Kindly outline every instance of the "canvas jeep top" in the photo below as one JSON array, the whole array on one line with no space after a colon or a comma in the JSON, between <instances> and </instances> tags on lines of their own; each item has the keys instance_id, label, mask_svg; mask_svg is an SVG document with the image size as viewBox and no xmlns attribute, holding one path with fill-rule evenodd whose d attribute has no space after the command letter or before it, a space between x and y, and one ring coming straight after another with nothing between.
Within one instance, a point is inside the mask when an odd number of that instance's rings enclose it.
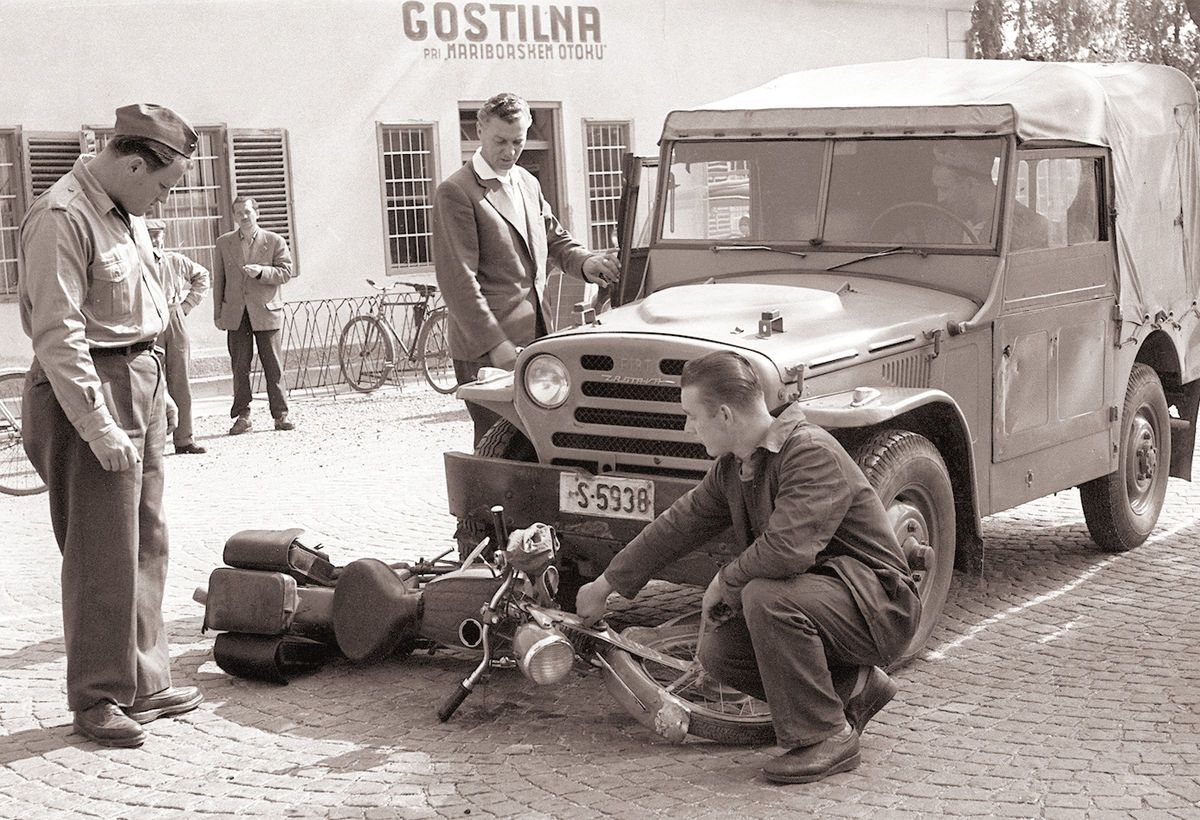
<instances>
[{"instance_id":1,"label":"canvas jeep top","mask_svg":"<svg viewBox=\"0 0 1200 820\"><path fill-rule=\"evenodd\" d=\"M802 71L715 103L667 115L657 162L629 163L622 224L623 279L609 308L529 345L512 373L461 387L459 397L483 403L503 416L472 454L447 453L445 460L450 505L465 549L486 533L490 505L501 503L515 526L542 520L557 527L565 549L564 592L603 571L611 555L695 482L711 464L702 445L684 429L678 378L685 361L716 349L737 349L757 368L775 410L799 401L810 420L834 432L859 462L891 513L899 535L930 545L934 556L918 574L926 614L908 655L923 646L945 602L956 557L980 555L979 517L1078 485L1090 534L1102 550L1125 550L1140 544L1153 529L1164 501L1168 474L1190 479L1200 387L1196 93L1184 74L1163 66L922 59ZM734 548L719 538L663 573L670 580L704 584Z\"/></svg>"}]
</instances>

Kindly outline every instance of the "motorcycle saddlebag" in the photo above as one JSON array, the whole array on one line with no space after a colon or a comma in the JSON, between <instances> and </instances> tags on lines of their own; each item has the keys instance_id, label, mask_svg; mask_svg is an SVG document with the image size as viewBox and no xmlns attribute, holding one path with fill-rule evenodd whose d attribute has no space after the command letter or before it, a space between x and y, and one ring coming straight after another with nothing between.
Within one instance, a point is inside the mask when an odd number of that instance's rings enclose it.
<instances>
[{"instance_id":1,"label":"motorcycle saddlebag","mask_svg":"<svg viewBox=\"0 0 1200 820\"><path fill-rule=\"evenodd\" d=\"M237 532L227 540L223 553L223 561L230 567L286 573L295 578L298 583L325 586L334 586L336 572L327 555L317 547L308 546L299 539L305 530L298 528L283 530L245 530Z\"/></svg>"},{"instance_id":2,"label":"motorcycle saddlebag","mask_svg":"<svg viewBox=\"0 0 1200 820\"><path fill-rule=\"evenodd\" d=\"M282 684L286 684L290 677L317 669L329 659L331 649L324 643L295 635L269 636L227 632L217 635L213 649L215 659L219 667L230 675Z\"/></svg>"},{"instance_id":3,"label":"motorcycle saddlebag","mask_svg":"<svg viewBox=\"0 0 1200 820\"><path fill-rule=\"evenodd\" d=\"M282 573L220 567L210 574L204 621L202 631L209 629L270 636L281 635L291 627L299 606L299 596L295 578Z\"/></svg>"}]
</instances>

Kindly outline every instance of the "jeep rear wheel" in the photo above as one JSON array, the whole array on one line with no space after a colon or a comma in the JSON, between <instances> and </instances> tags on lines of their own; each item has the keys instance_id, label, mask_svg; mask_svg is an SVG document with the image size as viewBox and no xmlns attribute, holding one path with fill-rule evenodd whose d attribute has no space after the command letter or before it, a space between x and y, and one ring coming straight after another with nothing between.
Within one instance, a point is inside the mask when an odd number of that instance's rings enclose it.
<instances>
[{"instance_id":1,"label":"jeep rear wheel","mask_svg":"<svg viewBox=\"0 0 1200 820\"><path fill-rule=\"evenodd\" d=\"M513 423L501 418L493 424L475 446L473 455L519 462L537 462L537 452L529 440ZM491 535L492 531L488 510L483 510L475 517L459 518L455 536L457 540L460 560L464 560L475 548L482 539Z\"/></svg>"},{"instance_id":2,"label":"jeep rear wheel","mask_svg":"<svg viewBox=\"0 0 1200 820\"><path fill-rule=\"evenodd\" d=\"M953 576L956 528L953 489L945 463L935 446L924 436L905 430L884 430L869 437L855 449L855 459L871 485L877 492L892 522L898 540L902 545L910 535L933 549L933 557L925 568L914 572L922 604L922 614L915 634L895 665L907 663L924 647L945 606Z\"/></svg>"},{"instance_id":3,"label":"jeep rear wheel","mask_svg":"<svg viewBox=\"0 0 1200 820\"><path fill-rule=\"evenodd\" d=\"M1101 549L1110 552L1125 552L1143 543L1155 526L1164 503L1169 472L1171 447L1169 411L1158 374L1150 367L1139 363L1132 368L1123 406L1117 469L1107 475L1080 485L1082 507L1091 538Z\"/></svg>"}]
</instances>

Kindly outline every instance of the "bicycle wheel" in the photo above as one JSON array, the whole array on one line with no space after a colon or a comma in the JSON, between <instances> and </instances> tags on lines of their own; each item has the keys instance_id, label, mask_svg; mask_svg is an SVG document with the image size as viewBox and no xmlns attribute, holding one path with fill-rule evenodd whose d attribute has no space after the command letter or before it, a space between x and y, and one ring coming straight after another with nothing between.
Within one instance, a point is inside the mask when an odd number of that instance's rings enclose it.
<instances>
[{"instance_id":1,"label":"bicycle wheel","mask_svg":"<svg viewBox=\"0 0 1200 820\"><path fill-rule=\"evenodd\" d=\"M760 745L775 740L768 704L694 672L682 672L622 650L613 650L609 655L603 679L610 692L627 711L646 727L676 742L682 741L681 733L670 731L673 720L664 718L681 709L687 713L686 733L725 744ZM631 627L621 632L622 636L670 656L691 661L697 649L698 627L694 623L673 626L649 627Z\"/></svg>"},{"instance_id":2,"label":"bicycle wheel","mask_svg":"<svg viewBox=\"0 0 1200 820\"><path fill-rule=\"evenodd\" d=\"M24 372L0 373L0 492L12 495L29 495L45 491L46 486L28 458L23 447L21 421L21 399L25 376Z\"/></svg>"},{"instance_id":3,"label":"bicycle wheel","mask_svg":"<svg viewBox=\"0 0 1200 820\"><path fill-rule=\"evenodd\" d=\"M353 318L344 329L339 340L338 353L342 377L354 389L361 392L370 392L380 387L390 374L395 362L395 349L391 332L375 316L361 315Z\"/></svg>"},{"instance_id":4,"label":"bicycle wheel","mask_svg":"<svg viewBox=\"0 0 1200 820\"><path fill-rule=\"evenodd\" d=\"M420 357L422 370L427 381L438 393L450 394L457 388L458 384L448 343L448 327L447 308L441 307L429 313L421 328L416 344Z\"/></svg>"}]
</instances>

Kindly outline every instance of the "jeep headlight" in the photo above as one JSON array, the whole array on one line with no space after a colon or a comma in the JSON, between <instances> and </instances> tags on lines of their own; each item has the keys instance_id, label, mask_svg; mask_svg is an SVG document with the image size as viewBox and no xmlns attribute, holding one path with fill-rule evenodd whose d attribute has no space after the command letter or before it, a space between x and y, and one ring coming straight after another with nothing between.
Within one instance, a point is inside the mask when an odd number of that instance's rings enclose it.
<instances>
[{"instance_id":1,"label":"jeep headlight","mask_svg":"<svg viewBox=\"0 0 1200 820\"><path fill-rule=\"evenodd\" d=\"M538 406L549 409L562 405L566 400L570 391L570 379L566 368L562 361L553 355L541 354L531 359L524 370L524 380L526 392Z\"/></svg>"}]
</instances>

